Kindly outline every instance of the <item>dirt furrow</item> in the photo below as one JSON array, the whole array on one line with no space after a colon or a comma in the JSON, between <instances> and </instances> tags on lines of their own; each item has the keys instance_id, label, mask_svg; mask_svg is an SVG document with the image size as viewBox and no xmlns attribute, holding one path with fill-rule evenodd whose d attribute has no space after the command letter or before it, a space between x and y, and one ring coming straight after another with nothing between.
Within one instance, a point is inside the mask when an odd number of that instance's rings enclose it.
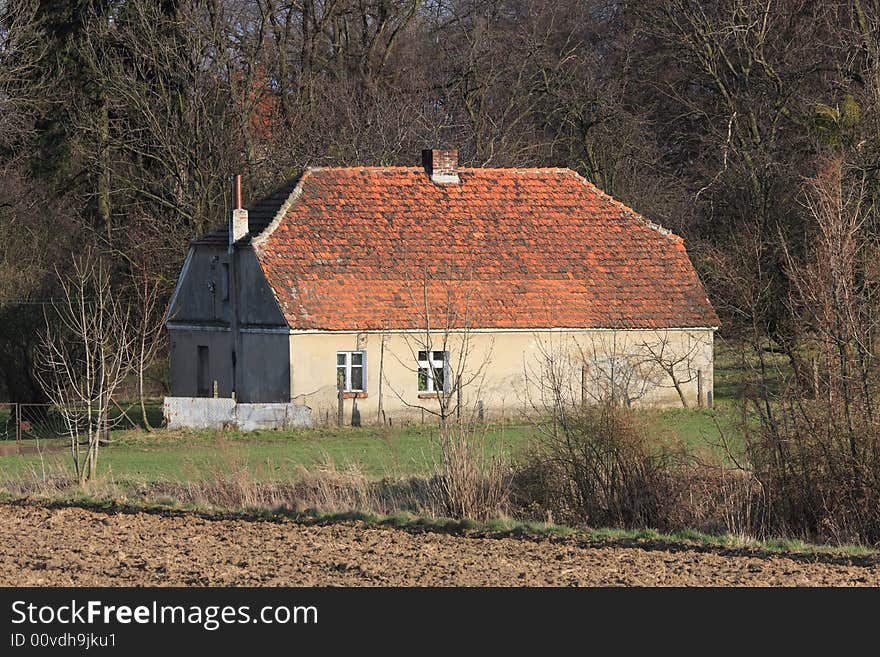
<instances>
[{"instance_id":1,"label":"dirt furrow","mask_svg":"<svg viewBox=\"0 0 880 657\"><path fill-rule=\"evenodd\" d=\"M0 505L0 585L102 585L445 586L694 585L880 585L880 567L874 562L854 559L835 562L793 556L756 554L750 551L709 551L672 546L649 549L639 547L583 545L575 541L537 541L514 538L469 538L430 532L416 534L393 529L367 528L353 524L305 525L287 521L208 520L193 515L165 516L153 514L105 514L77 508L47 508L25 505Z\"/></svg>"}]
</instances>

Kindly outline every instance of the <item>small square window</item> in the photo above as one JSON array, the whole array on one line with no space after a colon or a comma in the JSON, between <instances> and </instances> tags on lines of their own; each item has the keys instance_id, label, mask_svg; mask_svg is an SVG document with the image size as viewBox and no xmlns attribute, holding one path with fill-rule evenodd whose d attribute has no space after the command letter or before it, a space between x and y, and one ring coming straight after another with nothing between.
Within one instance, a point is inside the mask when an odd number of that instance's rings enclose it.
<instances>
[{"instance_id":1,"label":"small square window","mask_svg":"<svg viewBox=\"0 0 880 657\"><path fill-rule=\"evenodd\" d=\"M418 351L418 392L435 393L444 393L449 391L448 378L448 370L449 364L448 352L442 351L431 351L431 360L427 358L429 351Z\"/></svg>"},{"instance_id":2,"label":"small square window","mask_svg":"<svg viewBox=\"0 0 880 657\"><path fill-rule=\"evenodd\" d=\"M354 351L352 352L337 352L337 386L340 386L344 392L366 392L366 387L365 365L366 363L365 352L361 351Z\"/></svg>"}]
</instances>

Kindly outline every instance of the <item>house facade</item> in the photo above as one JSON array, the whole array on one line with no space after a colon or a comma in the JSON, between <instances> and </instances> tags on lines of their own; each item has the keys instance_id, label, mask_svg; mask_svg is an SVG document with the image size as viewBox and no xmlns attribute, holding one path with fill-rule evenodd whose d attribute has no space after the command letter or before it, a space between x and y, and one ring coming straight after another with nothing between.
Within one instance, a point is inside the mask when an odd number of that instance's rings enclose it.
<instances>
[{"instance_id":1,"label":"house facade","mask_svg":"<svg viewBox=\"0 0 880 657\"><path fill-rule=\"evenodd\" d=\"M611 396L633 405L711 405L713 386L713 335L719 323L680 238L606 195L572 170L459 168L456 151L434 150L423 153L423 167L311 168L247 210L235 208L227 226L192 242L169 311L172 401L233 400L235 405L288 405L304 423L335 422L409 421L451 406L478 408L483 415L514 415L537 406L550 381L564 381L567 394L598 400Z\"/></svg>"}]
</instances>

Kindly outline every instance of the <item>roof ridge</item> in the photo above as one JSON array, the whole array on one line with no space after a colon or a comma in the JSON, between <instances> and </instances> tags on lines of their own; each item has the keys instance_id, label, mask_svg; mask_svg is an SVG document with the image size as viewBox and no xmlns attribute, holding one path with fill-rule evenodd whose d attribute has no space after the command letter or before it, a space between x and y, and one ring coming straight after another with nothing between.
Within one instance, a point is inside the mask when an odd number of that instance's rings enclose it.
<instances>
[{"instance_id":1,"label":"roof ridge","mask_svg":"<svg viewBox=\"0 0 880 657\"><path fill-rule=\"evenodd\" d=\"M591 181L574 170L569 168L563 170L572 175L594 193L617 206L626 213L630 214L638 222L668 238L679 243L683 243L684 239L665 226L649 219L601 189Z\"/></svg>"},{"instance_id":2,"label":"roof ridge","mask_svg":"<svg viewBox=\"0 0 880 657\"><path fill-rule=\"evenodd\" d=\"M253 247L260 247L272 234L284 218L287 212L291 206L301 194L304 182L310 177L315 168L311 167L306 167L300 176L297 182L287 197L281 204L272 219L260 233L252 238L251 243Z\"/></svg>"},{"instance_id":3,"label":"roof ridge","mask_svg":"<svg viewBox=\"0 0 880 657\"><path fill-rule=\"evenodd\" d=\"M633 219L646 227L675 242L683 244L684 239L665 226L646 217L601 189L591 181L570 167L458 167L460 172L471 172L502 171L516 173L566 175L573 177L594 194L618 207L622 212L628 214ZM280 223L291 206L301 194L305 180L313 174L328 171L365 171L388 172L400 171L415 172L425 170L420 166L404 166L354 165L352 166L306 166L289 195L281 204L272 219L259 234L252 238L252 245L259 246L268 239ZM256 204L258 204L268 200L283 189L291 181L288 181Z\"/></svg>"},{"instance_id":4,"label":"roof ridge","mask_svg":"<svg viewBox=\"0 0 880 657\"><path fill-rule=\"evenodd\" d=\"M314 172L333 171L424 171L424 167L412 165L330 165L326 166L312 166L306 167ZM500 171L522 173L540 173L544 174L577 173L567 167L468 167L458 166L457 171L474 172L487 172Z\"/></svg>"},{"instance_id":5,"label":"roof ridge","mask_svg":"<svg viewBox=\"0 0 880 657\"><path fill-rule=\"evenodd\" d=\"M346 171L344 170L357 171L365 170L372 171L422 171L425 169L421 166L371 165L351 165L335 166L332 165L328 166L309 166L306 168L314 172L333 171Z\"/></svg>"}]
</instances>

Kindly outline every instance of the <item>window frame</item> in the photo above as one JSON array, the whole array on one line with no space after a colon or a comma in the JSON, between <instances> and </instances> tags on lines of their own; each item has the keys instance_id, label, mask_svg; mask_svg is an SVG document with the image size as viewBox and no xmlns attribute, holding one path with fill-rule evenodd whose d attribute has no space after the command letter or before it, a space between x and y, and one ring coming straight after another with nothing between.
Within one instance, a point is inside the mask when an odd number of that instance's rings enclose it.
<instances>
[{"instance_id":1,"label":"window frame","mask_svg":"<svg viewBox=\"0 0 880 657\"><path fill-rule=\"evenodd\" d=\"M367 393L367 355L366 350L356 350L346 351L338 350L336 353L336 385L338 390L339 374L342 369L344 372L344 379L342 392L347 393ZM362 387L358 389L352 389L352 379L351 375L354 368L361 368L361 381ZM361 354L361 363L358 365L352 365L352 354ZM345 357L345 364L339 364L339 358L341 355Z\"/></svg>"},{"instance_id":2,"label":"window frame","mask_svg":"<svg viewBox=\"0 0 880 657\"><path fill-rule=\"evenodd\" d=\"M450 390L450 365L449 367L450 354L449 350L421 349L417 353L417 383L418 393L430 395L435 394L449 394ZM435 385L436 381L434 373L437 369L442 369L443 383L442 390L437 390ZM425 389L421 389L421 373L423 369L431 373L425 379L426 385ZM423 361L420 355L424 352L426 357ZM441 359L435 359L438 353L442 355Z\"/></svg>"}]
</instances>

